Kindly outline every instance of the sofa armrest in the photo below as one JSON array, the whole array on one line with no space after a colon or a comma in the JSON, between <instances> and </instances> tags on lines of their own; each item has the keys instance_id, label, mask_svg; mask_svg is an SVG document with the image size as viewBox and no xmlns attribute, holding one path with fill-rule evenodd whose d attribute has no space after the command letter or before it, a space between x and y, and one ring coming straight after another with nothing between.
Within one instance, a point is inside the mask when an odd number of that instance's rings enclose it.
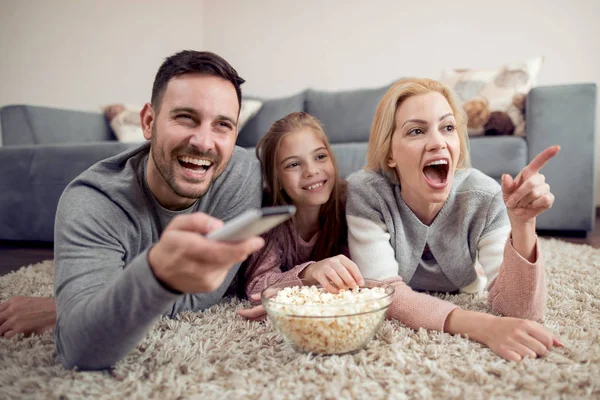
<instances>
[{"instance_id":1,"label":"sofa armrest","mask_svg":"<svg viewBox=\"0 0 600 400\"><path fill-rule=\"evenodd\" d=\"M528 151L528 162L540 152L551 145L561 145L561 150L555 158L549 161L542 171L551 187L552 192L556 198L552 209L539 216L537 220L538 230L590 231L594 230L596 200L595 145L596 115L596 84L573 84L567 85L538 87L531 90L528 95L526 108Z\"/></svg>"},{"instance_id":2,"label":"sofa armrest","mask_svg":"<svg viewBox=\"0 0 600 400\"><path fill-rule=\"evenodd\" d=\"M0 147L0 218L0 240L36 241L53 242L54 224L57 203L66 186L82 172L98 161L117 154L136 144L127 144L111 141L111 142Z\"/></svg>"}]
</instances>

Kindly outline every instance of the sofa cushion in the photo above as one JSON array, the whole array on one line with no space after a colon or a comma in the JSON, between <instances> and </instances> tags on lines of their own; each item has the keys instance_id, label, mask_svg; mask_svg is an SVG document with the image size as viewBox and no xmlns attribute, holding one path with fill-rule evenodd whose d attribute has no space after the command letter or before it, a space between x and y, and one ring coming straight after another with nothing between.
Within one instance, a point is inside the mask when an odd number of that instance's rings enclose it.
<instances>
[{"instance_id":1,"label":"sofa cushion","mask_svg":"<svg viewBox=\"0 0 600 400\"><path fill-rule=\"evenodd\" d=\"M98 161L110 157L130 148L132 144L120 143L116 141L106 141L94 143L19 146L7 146L0 149L0 186L0 240L53 241L55 214L59 198L67 185L81 173Z\"/></svg>"},{"instance_id":2,"label":"sofa cushion","mask_svg":"<svg viewBox=\"0 0 600 400\"><path fill-rule=\"evenodd\" d=\"M334 154L340 171L340 175L344 178L346 178L352 173L363 168L366 164L366 155L368 144L367 142L354 142L352 143L337 143L331 144L331 148Z\"/></svg>"},{"instance_id":3,"label":"sofa cushion","mask_svg":"<svg viewBox=\"0 0 600 400\"><path fill-rule=\"evenodd\" d=\"M306 111L320 120L324 126L331 143L358 142L368 140L371 125L377 106L390 85L379 88L365 89L348 91L328 92L312 90L307 90Z\"/></svg>"},{"instance_id":4,"label":"sofa cushion","mask_svg":"<svg viewBox=\"0 0 600 400\"><path fill-rule=\"evenodd\" d=\"M0 108L0 123L2 124L3 146L87 142L116 140L111 129L103 114L46 107L21 105L11 105Z\"/></svg>"},{"instance_id":5,"label":"sofa cushion","mask_svg":"<svg viewBox=\"0 0 600 400\"><path fill-rule=\"evenodd\" d=\"M468 116L468 129L470 135L510 135L525 136L525 100L530 89L536 85L538 75L543 62L543 57L538 57L518 63L510 63L493 68L473 69L448 69L443 71L440 80L454 89L463 103Z\"/></svg>"},{"instance_id":6,"label":"sofa cushion","mask_svg":"<svg viewBox=\"0 0 600 400\"><path fill-rule=\"evenodd\" d=\"M248 121L239 133L236 144L242 147L254 147L274 122L292 112L304 111L305 91L289 97L268 100L266 99L253 98L263 102L262 106L256 115ZM251 97L244 97L244 99L251 99Z\"/></svg>"},{"instance_id":7,"label":"sofa cushion","mask_svg":"<svg viewBox=\"0 0 600 400\"><path fill-rule=\"evenodd\" d=\"M490 137L483 136L470 138L470 153L472 166L477 169L497 180L505 173L509 174L514 177L527 165L527 142L523 137L509 136L504 136Z\"/></svg>"}]
</instances>

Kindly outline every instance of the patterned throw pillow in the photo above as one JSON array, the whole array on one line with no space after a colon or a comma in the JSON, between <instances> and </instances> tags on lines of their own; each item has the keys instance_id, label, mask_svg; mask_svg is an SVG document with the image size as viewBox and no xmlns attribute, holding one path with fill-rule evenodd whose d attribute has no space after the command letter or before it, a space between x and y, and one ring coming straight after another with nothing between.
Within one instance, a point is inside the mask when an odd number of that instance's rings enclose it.
<instances>
[{"instance_id":1,"label":"patterned throw pillow","mask_svg":"<svg viewBox=\"0 0 600 400\"><path fill-rule=\"evenodd\" d=\"M142 105L127 105L118 103L108 105L102 108L102 110L110 125L118 141L127 143L136 142L141 142L145 141L141 127L140 112L143 107ZM248 99L249 100L242 100L241 108L238 123L238 132L242 130L243 126L259 111L263 104L261 101Z\"/></svg>"},{"instance_id":2,"label":"patterned throw pillow","mask_svg":"<svg viewBox=\"0 0 600 400\"><path fill-rule=\"evenodd\" d=\"M525 102L528 91L536 85L538 75L543 61L543 56L520 63L510 63L497 68L483 69L455 69L443 71L440 81L453 88L461 100L468 116L468 129L469 135L510 135L525 136Z\"/></svg>"}]
</instances>

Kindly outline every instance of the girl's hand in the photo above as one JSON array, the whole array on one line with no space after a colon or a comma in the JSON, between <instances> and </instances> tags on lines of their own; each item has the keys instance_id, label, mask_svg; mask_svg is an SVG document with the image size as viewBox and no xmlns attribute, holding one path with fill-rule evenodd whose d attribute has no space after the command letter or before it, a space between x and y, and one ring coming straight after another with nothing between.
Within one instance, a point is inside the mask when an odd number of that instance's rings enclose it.
<instances>
[{"instance_id":1,"label":"girl's hand","mask_svg":"<svg viewBox=\"0 0 600 400\"><path fill-rule=\"evenodd\" d=\"M489 347L493 352L506 359L512 361L520 361L524 358L536 358L539 356L544 356L555 346L563 347L564 345L542 326L534 321L507 317L492 317L482 328L482 333L481 342Z\"/></svg>"},{"instance_id":2,"label":"girl's hand","mask_svg":"<svg viewBox=\"0 0 600 400\"><path fill-rule=\"evenodd\" d=\"M545 181L545 177L539 172L546 163L557 154L560 149L560 146L552 146L543 151L534 158L517 176L514 181L510 175L506 174L502 175L502 189L504 201L506 205L509 217L511 221L517 221L523 223L531 222L535 217L551 207L554 201L555 197L550 191L550 187Z\"/></svg>"},{"instance_id":3,"label":"girl's hand","mask_svg":"<svg viewBox=\"0 0 600 400\"><path fill-rule=\"evenodd\" d=\"M265 319L267 315L266 311L262 305L258 305L248 309L243 309L237 310L237 314L244 318L254 321L261 321ZM260 301L261 297L260 293L250 295L250 300L253 302Z\"/></svg>"},{"instance_id":4,"label":"girl's hand","mask_svg":"<svg viewBox=\"0 0 600 400\"><path fill-rule=\"evenodd\" d=\"M298 275L302 279L306 279L309 285L319 283L328 291L334 293L338 293L340 289L354 288L364 284L364 280L356 264L343 255L339 255L311 264Z\"/></svg>"}]
</instances>

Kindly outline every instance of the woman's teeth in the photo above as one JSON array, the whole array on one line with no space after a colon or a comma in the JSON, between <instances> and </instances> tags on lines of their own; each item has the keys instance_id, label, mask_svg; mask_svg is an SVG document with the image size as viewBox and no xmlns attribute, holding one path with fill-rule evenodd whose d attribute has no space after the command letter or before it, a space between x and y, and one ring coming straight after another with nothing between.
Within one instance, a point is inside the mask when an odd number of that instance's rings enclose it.
<instances>
[{"instance_id":1,"label":"woman's teeth","mask_svg":"<svg viewBox=\"0 0 600 400\"><path fill-rule=\"evenodd\" d=\"M436 160L438 161L434 161L426 165L426 166L443 165L447 165L448 163L448 161L446 160Z\"/></svg>"}]
</instances>

